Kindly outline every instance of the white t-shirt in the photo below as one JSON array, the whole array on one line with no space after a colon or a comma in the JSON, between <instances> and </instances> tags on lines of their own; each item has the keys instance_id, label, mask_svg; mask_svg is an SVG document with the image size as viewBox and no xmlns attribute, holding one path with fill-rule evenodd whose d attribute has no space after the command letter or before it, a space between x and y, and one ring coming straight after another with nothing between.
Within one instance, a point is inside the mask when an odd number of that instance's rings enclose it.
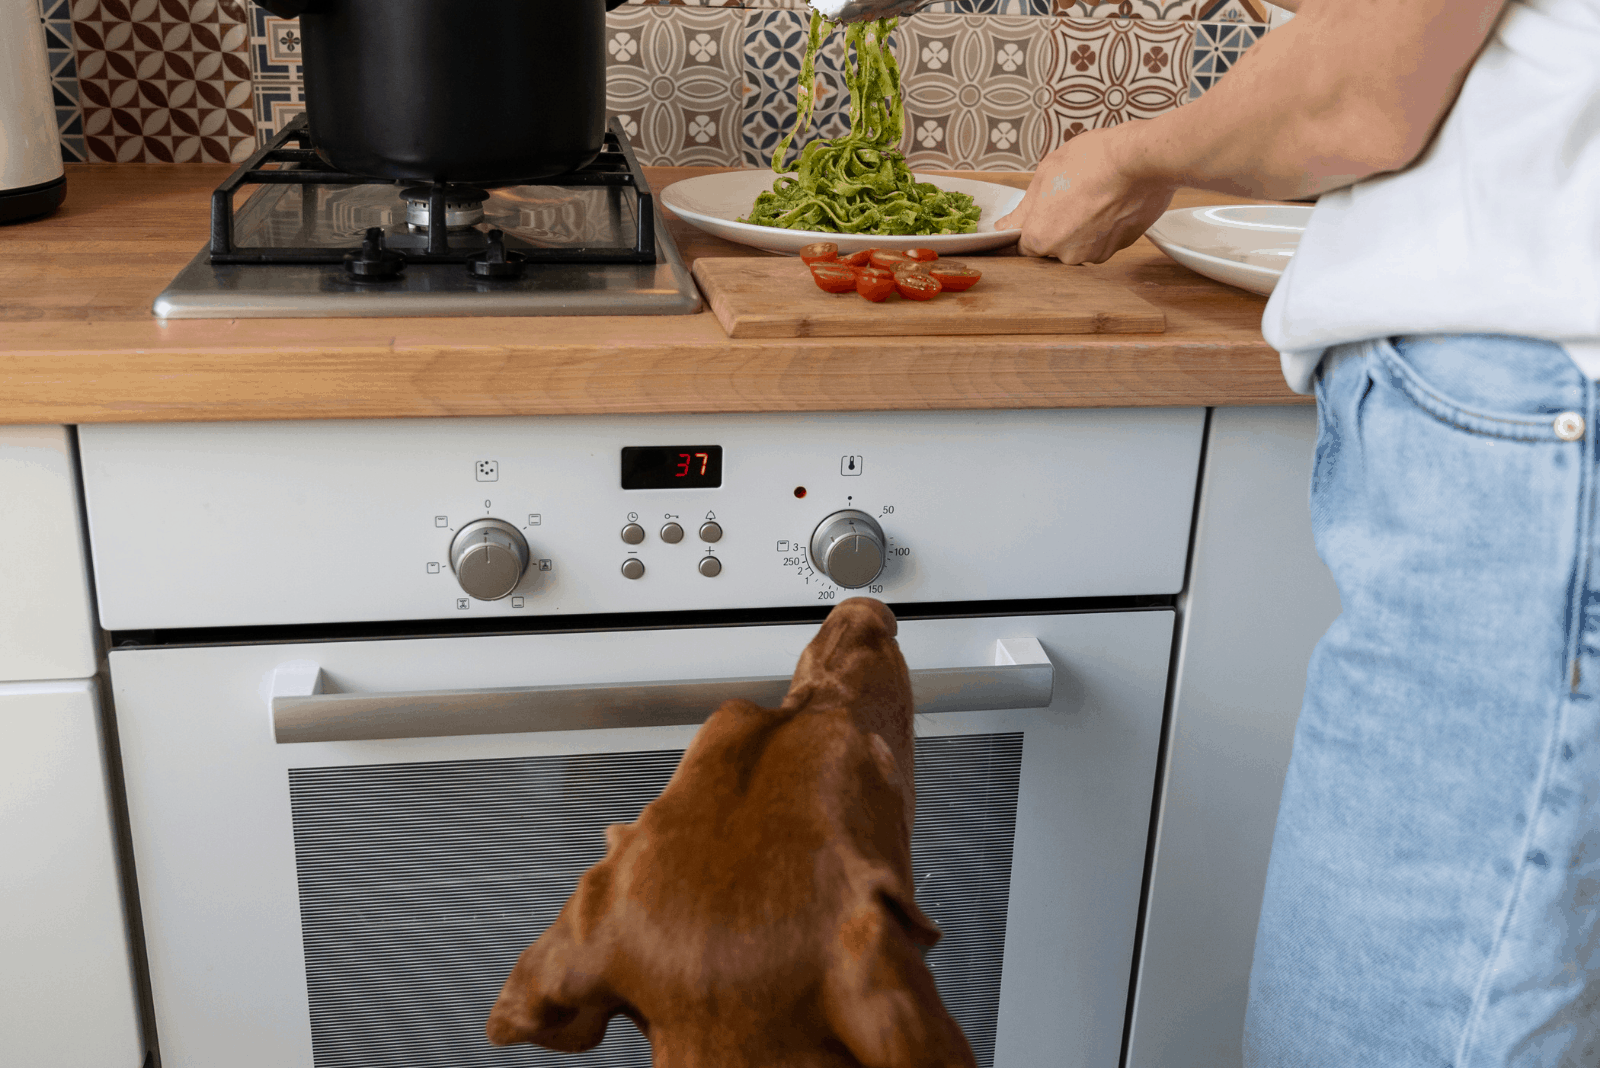
<instances>
[{"instance_id":1,"label":"white t-shirt","mask_svg":"<svg viewBox=\"0 0 1600 1068\"><path fill-rule=\"evenodd\" d=\"M1290 387L1305 393L1325 348L1339 343L1405 334L1484 333L1534 337L1561 342L1587 376L1600 379L1600 0L1511 0L1433 142L1412 166L1321 196L1297 251L1264 309L1263 336L1280 353Z\"/></svg>"}]
</instances>

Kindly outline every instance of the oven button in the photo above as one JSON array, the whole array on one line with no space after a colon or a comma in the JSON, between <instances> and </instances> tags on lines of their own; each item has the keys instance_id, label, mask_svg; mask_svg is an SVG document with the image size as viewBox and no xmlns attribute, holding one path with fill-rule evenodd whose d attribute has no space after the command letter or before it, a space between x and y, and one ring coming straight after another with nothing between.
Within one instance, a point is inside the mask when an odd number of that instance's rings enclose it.
<instances>
[{"instance_id":1,"label":"oven button","mask_svg":"<svg viewBox=\"0 0 1600 1068\"><path fill-rule=\"evenodd\" d=\"M621 537L624 542L631 545L638 545L645 539L646 533L643 527L636 523L629 523L621 529Z\"/></svg>"},{"instance_id":2,"label":"oven button","mask_svg":"<svg viewBox=\"0 0 1600 1068\"><path fill-rule=\"evenodd\" d=\"M519 585L529 563L529 551L526 541L515 527L501 520L489 518L476 520L463 526L452 543L450 551L451 566L462 589L474 598L487 601L498 600L508 595Z\"/></svg>"},{"instance_id":3,"label":"oven button","mask_svg":"<svg viewBox=\"0 0 1600 1068\"><path fill-rule=\"evenodd\" d=\"M716 577L722 572L722 565L719 559L709 555L702 558L698 564L698 569L701 574L706 577Z\"/></svg>"},{"instance_id":4,"label":"oven button","mask_svg":"<svg viewBox=\"0 0 1600 1068\"><path fill-rule=\"evenodd\" d=\"M859 510L847 509L830 514L816 529L810 543L811 564L842 588L853 589L867 586L881 573L885 560L885 539L881 528L871 516Z\"/></svg>"},{"instance_id":5,"label":"oven button","mask_svg":"<svg viewBox=\"0 0 1600 1068\"><path fill-rule=\"evenodd\" d=\"M675 522L667 522L660 530L659 535L664 542L671 544L676 544L682 541L684 534L683 526Z\"/></svg>"},{"instance_id":6,"label":"oven button","mask_svg":"<svg viewBox=\"0 0 1600 1068\"><path fill-rule=\"evenodd\" d=\"M701 525L698 532L700 537L704 542L713 543L720 541L723 535L723 530L717 522L707 521Z\"/></svg>"},{"instance_id":7,"label":"oven button","mask_svg":"<svg viewBox=\"0 0 1600 1068\"><path fill-rule=\"evenodd\" d=\"M645 565L638 559L634 557L629 557L622 563L621 572L627 579L640 579L645 574Z\"/></svg>"}]
</instances>

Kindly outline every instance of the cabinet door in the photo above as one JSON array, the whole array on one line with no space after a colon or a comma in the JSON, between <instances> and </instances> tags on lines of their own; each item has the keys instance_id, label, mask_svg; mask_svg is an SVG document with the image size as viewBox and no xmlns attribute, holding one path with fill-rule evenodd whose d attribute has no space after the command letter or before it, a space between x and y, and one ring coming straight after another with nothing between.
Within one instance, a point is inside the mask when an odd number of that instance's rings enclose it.
<instances>
[{"instance_id":1,"label":"cabinet door","mask_svg":"<svg viewBox=\"0 0 1600 1068\"><path fill-rule=\"evenodd\" d=\"M0 1026L6 1063L37 1068L136 1068L144 1057L117 864L96 686L90 679L76 681L0 685L0 918Z\"/></svg>"},{"instance_id":2,"label":"cabinet door","mask_svg":"<svg viewBox=\"0 0 1600 1068\"><path fill-rule=\"evenodd\" d=\"M89 605L86 561L81 530L76 478L66 426L0 426L0 681L86 678L96 673L95 641Z\"/></svg>"}]
</instances>

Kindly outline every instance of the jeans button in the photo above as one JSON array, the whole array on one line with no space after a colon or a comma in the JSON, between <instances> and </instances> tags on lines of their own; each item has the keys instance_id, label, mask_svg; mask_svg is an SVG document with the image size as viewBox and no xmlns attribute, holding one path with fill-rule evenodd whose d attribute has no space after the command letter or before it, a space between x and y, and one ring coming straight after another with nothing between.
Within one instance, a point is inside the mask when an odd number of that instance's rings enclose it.
<instances>
[{"instance_id":1,"label":"jeans button","mask_svg":"<svg viewBox=\"0 0 1600 1068\"><path fill-rule=\"evenodd\" d=\"M1553 428L1557 437L1564 441L1577 441L1584 437L1585 429L1585 420L1578 412L1568 411L1556 416L1553 423Z\"/></svg>"}]
</instances>

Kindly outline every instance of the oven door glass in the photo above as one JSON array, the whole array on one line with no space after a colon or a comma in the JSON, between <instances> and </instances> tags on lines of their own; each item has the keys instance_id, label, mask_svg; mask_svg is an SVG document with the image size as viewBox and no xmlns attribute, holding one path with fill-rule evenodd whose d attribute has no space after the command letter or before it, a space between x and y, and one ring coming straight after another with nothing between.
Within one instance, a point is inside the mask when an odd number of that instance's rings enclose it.
<instances>
[{"instance_id":1,"label":"oven door glass","mask_svg":"<svg viewBox=\"0 0 1600 1068\"><path fill-rule=\"evenodd\" d=\"M395 1062L414 1068L526 1064L649 1065L648 1044L620 1017L598 1049L579 1056L489 1047L482 1033L487 1011L517 955L554 917L583 870L603 854L603 827L632 819L662 788L696 729L669 709L718 692L715 679L787 674L816 627L796 625L248 646L119 649L110 656L162 1058L167 1068L340 1068ZM903 621L899 640L920 685L966 668L967 710L918 715L915 859L919 902L946 934L928 958L944 997L983 1065L1116 1066L1134 941L1172 622L1170 611ZM1034 638L1049 664L1042 697L1032 668L1014 703L1043 707L972 708L973 699L1007 701L971 681ZM505 726L507 693L519 701L531 686L551 716L521 714L516 733L480 733ZM428 737L383 737L410 729L452 733Z\"/></svg>"}]
</instances>

